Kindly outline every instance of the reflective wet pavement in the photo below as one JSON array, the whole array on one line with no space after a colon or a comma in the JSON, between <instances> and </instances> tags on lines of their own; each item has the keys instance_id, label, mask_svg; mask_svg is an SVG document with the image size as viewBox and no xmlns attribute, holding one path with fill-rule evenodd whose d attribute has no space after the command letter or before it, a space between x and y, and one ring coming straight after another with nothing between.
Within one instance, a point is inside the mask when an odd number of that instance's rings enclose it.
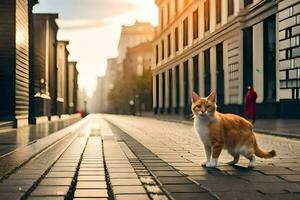
<instances>
[{"instance_id":1,"label":"reflective wet pavement","mask_svg":"<svg viewBox=\"0 0 300 200\"><path fill-rule=\"evenodd\" d=\"M230 158L226 152L222 153L219 167L215 169L209 169L199 166L204 158L204 152L202 146L195 136L191 125L172 122L168 122L147 118L107 115L92 115L54 134L50 135L7 156L0 158L0 199L115 199L119 200L154 199L160 200L175 199L293 199L300 199L300 141L296 140L263 135L257 135L260 145L265 149L275 148L279 154L275 159L267 160L257 159L257 166L253 169L246 168L247 160L241 159L239 166L233 167L225 164ZM31 154L30 158L24 160L24 154ZM10 166L9 170L4 167L6 163Z\"/></svg>"},{"instance_id":2,"label":"reflective wet pavement","mask_svg":"<svg viewBox=\"0 0 300 200\"><path fill-rule=\"evenodd\" d=\"M74 118L60 121L52 122L24 127L3 132L0 133L0 157L16 149L17 148L25 146L39 139L43 138L64 128L71 125L72 124L79 120L78 116L77 118Z\"/></svg>"}]
</instances>

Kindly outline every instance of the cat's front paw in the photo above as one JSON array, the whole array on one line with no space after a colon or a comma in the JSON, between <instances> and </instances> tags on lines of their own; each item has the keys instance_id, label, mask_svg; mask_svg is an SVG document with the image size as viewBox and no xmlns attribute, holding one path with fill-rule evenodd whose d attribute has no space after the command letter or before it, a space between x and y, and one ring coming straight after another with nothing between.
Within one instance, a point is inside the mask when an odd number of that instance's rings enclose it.
<instances>
[{"instance_id":1,"label":"cat's front paw","mask_svg":"<svg viewBox=\"0 0 300 200\"><path fill-rule=\"evenodd\" d=\"M209 163L209 161L206 161L201 164L202 167L206 167L207 163Z\"/></svg>"},{"instance_id":2,"label":"cat's front paw","mask_svg":"<svg viewBox=\"0 0 300 200\"><path fill-rule=\"evenodd\" d=\"M211 161L206 163L206 167L211 168L216 168L217 166L217 161L218 160L215 159L211 160Z\"/></svg>"}]
</instances>

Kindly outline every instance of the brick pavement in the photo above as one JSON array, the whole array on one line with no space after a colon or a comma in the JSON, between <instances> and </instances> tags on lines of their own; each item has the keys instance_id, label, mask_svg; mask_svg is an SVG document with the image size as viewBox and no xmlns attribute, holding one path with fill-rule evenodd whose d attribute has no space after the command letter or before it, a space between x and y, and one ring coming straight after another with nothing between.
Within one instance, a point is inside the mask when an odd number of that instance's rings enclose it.
<instances>
[{"instance_id":1,"label":"brick pavement","mask_svg":"<svg viewBox=\"0 0 300 200\"><path fill-rule=\"evenodd\" d=\"M266 149L275 148L279 154L275 159L269 160L257 159L257 165L255 169L246 168L248 161L242 158L239 166L233 167L224 163L231 159L227 152L222 153L218 169L209 169L199 166L204 158L204 151L195 134L191 125L155 120L157 119L107 115L91 115L88 119L68 131L68 135L61 133L60 139L48 144L40 143L45 148L40 147L36 144L36 149L42 149L34 154L29 159L11 163L13 170L3 172L0 185L0 199L31 199L35 200L44 199L48 200L61 199L86 199L135 200L200 199L300 199L300 149L299 140L295 140L263 135L257 135L260 145ZM0 166L3 161L9 158L0 158ZM28 151L34 150L30 147ZM18 152L14 152L16 157Z\"/></svg>"},{"instance_id":2,"label":"brick pavement","mask_svg":"<svg viewBox=\"0 0 300 200\"><path fill-rule=\"evenodd\" d=\"M174 171L168 167L170 166L177 169L179 173L183 175L192 181L197 182L200 186L204 188L221 199L300 199L300 180L299 178L300 172L299 168L300 164L300 141L298 140L277 137L273 136L257 134L258 142L263 149L276 149L278 156L270 160L257 159L256 168L252 169L246 168L248 161L242 158L239 163L239 166L229 166L225 163L230 161L231 157L225 152L222 153L218 169L212 169L202 168L199 164L205 160L204 149L195 134L192 126L187 124L162 121L150 118L124 117L107 115L106 118L117 126L124 132L129 135L168 164L164 166L164 170L169 170ZM168 173L167 178L179 177L179 174ZM176 196L176 199L187 197L183 194ZM180 186L185 187L184 179Z\"/></svg>"}]
</instances>

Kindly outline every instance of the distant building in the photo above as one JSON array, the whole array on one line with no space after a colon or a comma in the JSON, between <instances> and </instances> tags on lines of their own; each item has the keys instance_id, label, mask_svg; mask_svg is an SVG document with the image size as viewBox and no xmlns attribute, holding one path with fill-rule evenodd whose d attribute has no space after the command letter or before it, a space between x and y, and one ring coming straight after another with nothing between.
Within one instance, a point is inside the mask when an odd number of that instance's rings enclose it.
<instances>
[{"instance_id":1,"label":"distant building","mask_svg":"<svg viewBox=\"0 0 300 200\"><path fill-rule=\"evenodd\" d=\"M153 47L152 42L145 42L131 48L128 48L127 51L126 56L123 62L123 79L132 79L134 76L139 77L143 77L143 79L150 79L151 74L151 70L153 63ZM143 112L152 110L152 86L150 82L149 85L143 84L136 87L141 89L136 92L135 100L137 105L137 110Z\"/></svg>"},{"instance_id":2,"label":"distant building","mask_svg":"<svg viewBox=\"0 0 300 200\"><path fill-rule=\"evenodd\" d=\"M0 46L0 122L0 128L3 124L5 125L18 127L28 125L29 109L29 34L30 20L32 13L32 8L37 2L37 0L20 0L10 1L6 0L4 1L0 1L0 35L1 39Z\"/></svg>"},{"instance_id":3,"label":"distant building","mask_svg":"<svg viewBox=\"0 0 300 200\"><path fill-rule=\"evenodd\" d=\"M155 30L153 26L149 23L136 21L134 25L128 26L124 26L123 24L119 41L118 50L119 55L118 56L118 60L117 60L120 70L122 70L122 63L125 58L126 54L128 48L133 47L140 44L141 43L152 41L154 36L154 32Z\"/></svg>"},{"instance_id":4,"label":"distant building","mask_svg":"<svg viewBox=\"0 0 300 200\"><path fill-rule=\"evenodd\" d=\"M144 71L148 71L151 70L153 63L153 47L152 42L145 42L133 47L127 49L126 57L125 58L123 62L123 66L124 70L123 74L126 76L134 75L141 76L143 75Z\"/></svg>"},{"instance_id":5,"label":"distant building","mask_svg":"<svg viewBox=\"0 0 300 200\"><path fill-rule=\"evenodd\" d=\"M98 86L101 88L100 93L100 97L101 97L99 102L100 104L100 111L103 112L110 112L108 97L110 90L113 89L114 85L114 82L120 72L118 69L118 67L117 58L109 58L111 59L107 59L107 66L105 76L98 79L98 84L103 84Z\"/></svg>"},{"instance_id":6,"label":"distant building","mask_svg":"<svg viewBox=\"0 0 300 200\"><path fill-rule=\"evenodd\" d=\"M34 41L33 46L33 58L30 74L31 79L30 82L30 87L31 91L30 98L30 122L35 124L37 118L45 117L45 121L46 120L50 119L51 115L57 115L57 56L56 52L57 40L57 35L58 27L55 21L58 17L58 14L33 14L33 33L31 36Z\"/></svg>"},{"instance_id":7,"label":"distant building","mask_svg":"<svg viewBox=\"0 0 300 200\"><path fill-rule=\"evenodd\" d=\"M77 112L77 101L78 87L77 83L78 77L78 71L76 67L77 63L78 62L68 62L68 114L73 114Z\"/></svg>"},{"instance_id":8,"label":"distant building","mask_svg":"<svg viewBox=\"0 0 300 200\"><path fill-rule=\"evenodd\" d=\"M155 65L153 69L153 108L156 113L172 113L190 115L190 97L193 90L203 96L207 95L213 90L217 91L219 110L224 112L243 113L244 96L248 85L252 85L258 94L258 115L262 117L300 117L300 107L298 106L300 99L300 49L299 45L300 27L300 21L297 17L300 13L300 0L269 1L259 0L200 0L189 0L185 1L175 0L156 0L159 10L159 24L157 28L154 43Z\"/></svg>"},{"instance_id":9,"label":"distant building","mask_svg":"<svg viewBox=\"0 0 300 200\"><path fill-rule=\"evenodd\" d=\"M68 60L69 52L67 48L67 47L69 43L68 41L58 41L57 44L57 65L58 79L57 83L58 87L57 91L58 111L58 115L65 114L69 113L68 112Z\"/></svg>"}]
</instances>

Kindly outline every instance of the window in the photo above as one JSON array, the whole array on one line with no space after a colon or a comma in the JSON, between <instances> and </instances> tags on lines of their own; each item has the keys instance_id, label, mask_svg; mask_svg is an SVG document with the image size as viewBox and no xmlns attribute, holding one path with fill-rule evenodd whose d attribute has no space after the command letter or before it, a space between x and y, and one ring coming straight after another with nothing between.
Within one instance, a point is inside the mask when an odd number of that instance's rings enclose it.
<instances>
[{"instance_id":1,"label":"window","mask_svg":"<svg viewBox=\"0 0 300 200\"><path fill-rule=\"evenodd\" d=\"M188 0L184 0L184 7L186 7L187 6L189 1Z\"/></svg>"},{"instance_id":2,"label":"window","mask_svg":"<svg viewBox=\"0 0 300 200\"><path fill-rule=\"evenodd\" d=\"M248 6L249 4L253 3L253 0L244 0L244 7Z\"/></svg>"},{"instance_id":3,"label":"window","mask_svg":"<svg viewBox=\"0 0 300 200\"><path fill-rule=\"evenodd\" d=\"M162 40L161 43L162 56L162 60L164 60L165 56L164 51L164 40Z\"/></svg>"},{"instance_id":4,"label":"window","mask_svg":"<svg viewBox=\"0 0 300 200\"><path fill-rule=\"evenodd\" d=\"M198 37L198 8L195 12L194 10L193 17L193 39L199 38Z\"/></svg>"},{"instance_id":5,"label":"window","mask_svg":"<svg viewBox=\"0 0 300 200\"><path fill-rule=\"evenodd\" d=\"M161 30L163 30L164 26L164 11L162 7L161 12Z\"/></svg>"},{"instance_id":6,"label":"window","mask_svg":"<svg viewBox=\"0 0 300 200\"><path fill-rule=\"evenodd\" d=\"M178 0L174 0L174 4L175 14L176 16L178 12Z\"/></svg>"},{"instance_id":7,"label":"window","mask_svg":"<svg viewBox=\"0 0 300 200\"><path fill-rule=\"evenodd\" d=\"M198 93L199 91L199 56L197 55L193 57L193 69L194 85L194 91Z\"/></svg>"},{"instance_id":8,"label":"window","mask_svg":"<svg viewBox=\"0 0 300 200\"><path fill-rule=\"evenodd\" d=\"M177 26L175 29L175 51L176 53L179 49L179 31Z\"/></svg>"},{"instance_id":9,"label":"window","mask_svg":"<svg viewBox=\"0 0 300 200\"><path fill-rule=\"evenodd\" d=\"M170 19L170 3L168 3L167 6L167 23L169 23Z\"/></svg>"},{"instance_id":10,"label":"window","mask_svg":"<svg viewBox=\"0 0 300 200\"><path fill-rule=\"evenodd\" d=\"M228 16L230 16L234 14L234 0L228 0Z\"/></svg>"},{"instance_id":11,"label":"window","mask_svg":"<svg viewBox=\"0 0 300 200\"><path fill-rule=\"evenodd\" d=\"M158 51L159 47L158 49L158 45L156 45L156 63L157 65L159 60L159 56L158 53L159 55Z\"/></svg>"},{"instance_id":12,"label":"window","mask_svg":"<svg viewBox=\"0 0 300 200\"><path fill-rule=\"evenodd\" d=\"M209 11L209 0L206 0L204 3L204 29L205 33L207 31L209 31L210 27L209 28L210 24Z\"/></svg>"},{"instance_id":13,"label":"window","mask_svg":"<svg viewBox=\"0 0 300 200\"><path fill-rule=\"evenodd\" d=\"M187 46L188 44L188 18L186 18L183 22L183 47Z\"/></svg>"},{"instance_id":14,"label":"window","mask_svg":"<svg viewBox=\"0 0 300 200\"><path fill-rule=\"evenodd\" d=\"M221 0L216 0L216 22L217 24L221 22Z\"/></svg>"},{"instance_id":15,"label":"window","mask_svg":"<svg viewBox=\"0 0 300 200\"><path fill-rule=\"evenodd\" d=\"M171 36L169 33L168 38L168 57L172 56L171 55Z\"/></svg>"}]
</instances>

